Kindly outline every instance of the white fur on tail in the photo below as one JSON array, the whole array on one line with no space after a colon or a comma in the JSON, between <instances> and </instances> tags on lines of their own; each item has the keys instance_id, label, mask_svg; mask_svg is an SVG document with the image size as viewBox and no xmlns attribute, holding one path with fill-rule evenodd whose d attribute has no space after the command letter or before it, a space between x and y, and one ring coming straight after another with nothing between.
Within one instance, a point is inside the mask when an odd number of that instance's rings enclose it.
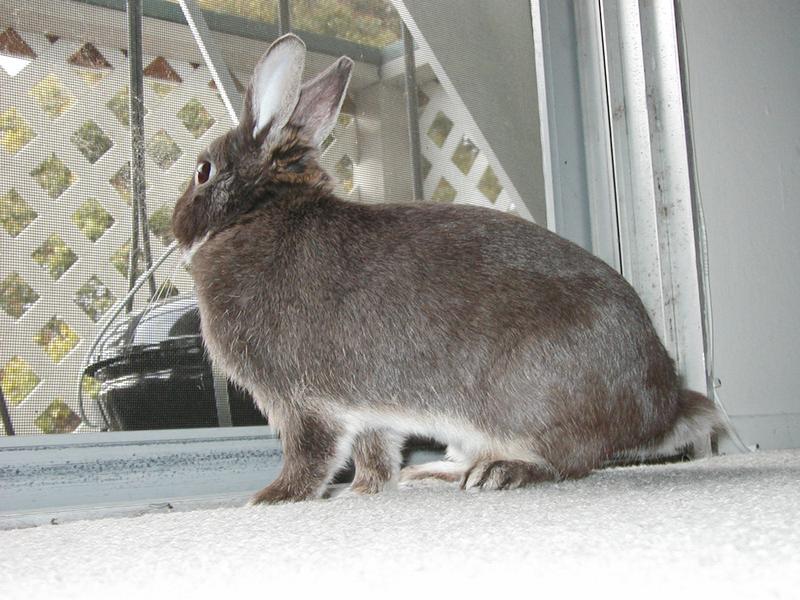
<instances>
[{"instance_id":1,"label":"white fur on tail","mask_svg":"<svg viewBox=\"0 0 800 600\"><path fill-rule=\"evenodd\" d=\"M673 456L687 448L691 448L695 457L705 457L711 454L710 438L713 433L721 432L725 430L724 420L715 405L707 398L699 393L686 390L681 401L679 415L672 428L661 438L652 445L640 449L635 453L638 458L642 459Z\"/></svg>"}]
</instances>

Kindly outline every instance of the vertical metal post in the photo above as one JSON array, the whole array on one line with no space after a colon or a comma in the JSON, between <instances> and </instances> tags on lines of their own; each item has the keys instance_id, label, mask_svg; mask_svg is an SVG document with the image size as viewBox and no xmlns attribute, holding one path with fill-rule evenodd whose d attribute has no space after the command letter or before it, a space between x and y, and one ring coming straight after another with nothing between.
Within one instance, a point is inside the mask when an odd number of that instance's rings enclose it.
<instances>
[{"instance_id":1,"label":"vertical metal post","mask_svg":"<svg viewBox=\"0 0 800 600\"><path fill-rule=\"evenodd\" d=\"M416 66L414 50L414 39L404 23L402 27L405 69L405 93L409 135L409 140L412 175L412 189L414 201L422 201L424 197L421 161L421 147L419 125L419 118L416 76Z\"/></svg>"},{"instance_id":2,"label":"vertical metal post","mask_svg":"<svg viewBox=\"0 0 800 600\"><path fill-rule=\"evenodd\" d=\"M148 270L152 263L148 227L147 227L144 133L143 63L142 54L142 13L141 0L127 0L128 26L129 97L130 109L132 214L131 237L129 264L129 289L132 289L137 279L136 275L140 242L139 237L140 229L142 236L142 247ZM155 277L152 273L149 278L150 297L155 297L156 291ZM127 301L126 310L130 312L133 305L133 296Z\"/></svg>"},{"instance_id":3,"label":"vertical metal post","mask_svg":"<svg viewBox=\"0 0 800 600\"><path fill-rule=\"evenodd\" d=\"M3 393L2 388L0 388L0 418L1 416L6 436L14 436L15 433L10 415Z\"/></svg>"},{"instance_id":4,"label":"vertical metal post","mask_svg":"<svg viewBox=\"0 0 800 600\"><path fill-rule=\"evenodd\" d=\"M289 0L279 0L279 35L283 35L291 31L291 17Z\"/></svg>"}]
</instances>

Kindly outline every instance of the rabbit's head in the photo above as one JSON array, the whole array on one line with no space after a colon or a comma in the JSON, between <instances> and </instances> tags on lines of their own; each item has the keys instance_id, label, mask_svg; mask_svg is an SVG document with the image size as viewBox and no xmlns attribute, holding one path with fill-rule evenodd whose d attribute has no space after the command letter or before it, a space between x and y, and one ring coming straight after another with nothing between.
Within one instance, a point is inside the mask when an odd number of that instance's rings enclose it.
<instances>
[{"instance_id":1,"label":"rabbit's head","mask_svg":"<svg viewBox=\"0 0 800 600\"><path fill-rule=\"evenodd\" d=\"M328 188L330 179L317 162L317 149L335 124L348 84L353 63L348 57L342 57L318 76L305 84L301 83L305 60L305 44L297 37L289 33L274 42L258 62L245 96L242 117L238 126L216 139L199 155L193 180L176 204L172 222L173 232L180 245L187 248L257 207L290 193L298 197L315 188Z\"/></svg>"}]
</instances>

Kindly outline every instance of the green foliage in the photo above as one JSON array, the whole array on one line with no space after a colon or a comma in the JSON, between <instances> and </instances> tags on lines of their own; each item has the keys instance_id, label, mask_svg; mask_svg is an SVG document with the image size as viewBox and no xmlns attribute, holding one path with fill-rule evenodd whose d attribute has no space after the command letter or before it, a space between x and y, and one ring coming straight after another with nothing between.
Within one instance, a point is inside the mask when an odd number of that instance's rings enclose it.
<instances>
[{"instance_id":1,"label":"green foliage","mask_svg":"<svg viewBox=\"0 0 800 600\"><path fill-rule=\"evenodd\" d=\"M46 159L36 168L30 173L53 200L57 198L71 185L78 179L53 152L50 157Z\"/></svg>"},{"instance_id":2,"label":"green foliage","mask_svg":"<svg viewBox=\"0 0 800 600\"><path fill-rule=\"evenodd\" d=\"M99 395L101 389L101 385L99 381L93 377L88 375L84 375L81 380L81 390L84 398L87 399L96 400Z\"/></svg>"},{"instance_id":3,"label":"green foliage","mask_svg":"<svg viewBox=\"0 0 800 600\"><path fill-rule=\"evenodd\" d=\"M10 154L15 154L37 135L19 113L16 108L12 107L0 114L0 143Z\"/></svg>"},{"instance_id":4,"label":"green foliage","mask_svg":"<svg viewBox=\"0 0 800 600\"><path fill-rule=\"evenodd\" d=\"M81 126L71 137L71 141L92 165L114 145L111 139L106 136L101 128L93 120L86 120Z\"/></svg>"},{"instance_id":5,"label":"green foliage","mask_svg":"<svg viewBox=\"0 0 800 600\"><path fill-rule=\"evenodd\" d=\"M438 203L449 203L453 202L456 196L456 191L448 181L443 176L439 182L431 197L431 201Z\"/></svg>"},{"instance_id":6,"label":"green foliage","mask_svg":"<svg viewBox=\"0 0 800 600\"><path fill-rule=\"evenodd\" d=\"M181 108L177 115L184 125L192 134L196 138L200 137L216 122L204 107L196 98L192 98L188 103Z\"/></svg>"},{"instance_id":7,"label":"green foliage","mask_svg":"<svg viewBox=\"0 0 800 600\"><path fill-rule=\"evenodd\" d=\"M77 259L77 255L68 247L60 236L56 234L52 234L31 255L34 261L42 267L47 269L53 279L57 280L74 264Z\"/></svg>"},{"instance_id":8,"label":"green foliage","mask_svg":"<svg viewBox=\"0 0 800 600\"><path fill-rule=\"evenodd\" d=\"M453 123L442 111L438 112L427 133L428 136L440 149L443 145L453 127Z\"/></svg>"},{"instance_id":9,"label":"green foliage","mask_svg":"<svg viewBox=\"0 0 800 600\"><path fill-rule=\"evenodd\" d=\"M66 404L62 399L56 398L35 420L36 425L44 434L61 433L69 433L75 430L80 423L80 419Z\"/></svg>"},{"instance_id":10,"label":"green foliage","mask_svg":"<svg viewBox=\"0 0 800 600\"><path fill-rule=\"evenodd\" d=\"M490 165L486 169L477 186L480 192L490 200L490 202L495 203L503 188L499 182Z\"/></svg>"},{"instance_id":11,"label":"green foliage","mask_svg":"<svg viewBox=\"0 0 800 600\"><path fill-rule=\"evenodd\" d=\"M342 185L347 192L351 192L354 186L354 167L352 159L345 154L337 163L335 166L335 172Z\"/></svg>"},{"instance_id":12,"label":"green foliage","mask_svg":"<svg viewBox=\"0 0 800 600\"><path fill-rule=\"evenodd\" d=\"M0 223L11 236L15 237L22 231L37 217L37 213L30 207L13 187L8 192L0 197Z\"/></svg>"},{"instance_id":13,"label":"green foliage","mask_svg":"<svg viewBox=\"0 0 800 600\"><path fill-rule=\"evenodd\" d=\"M345 113L341 111L337 119L337 126L346 129L353 121L353 116Z\"/></svg>"},{"instance_id":14,"label":"green foliage","mask_svg":"<svg viewBox=\"0 0 800 600\"><path fill-rule=\"evenodd\" d=\"M307 31L348 40L370 46L383 47L399 39L400 35L401 20L388 1L382 0L292 0L292 28L297 31ZM276 23L278 19L277 1L253 0L199 0L203 9L215 12L233 14L250 20L271 23Z\"/></svg>"},{"instance_id":15,"label":"green foliage","mask_svg":"<svg viewBox=\"0 0 800 600\"><path fill-rule=\"evenodd\" d=\"M127 85L118 90L116 94L106 103L106 107L110 110L121 124L127 128L129 125L129 89ZM148 114L145 106L144 111L144 115Z\"/></svg>"},{"instance_id":16,"label":"green foliage","mask_svg":"<svg viewBox=\"0 0 800 600\"><path fill-rule=\"evenodd\" d=\"M11 316L16 319L22 316L40 297L17 272L11 272L0 284L0 307Z\"/></svg>"},{"instance_id":17,"label":"green foliage","mask_svg":"<svg viewBox=\"0 0 800 600\"><path fill-rule=\"evenodd\" d=\"M76 304L82 309L93 322L97 322L100 318L114 303L115 297L111 291L96 275L92 275L76 292L75 299Z\"/></svg>"},{"instance_id":18,"label":"green foliage","mask_svg":"<svg viewBox=\"0 0 800 600\"><path fill-rule=\"evenodd\" d=\"M41 329L33 339L54 362L59 362L77 345L79 338L77 334L67 323L55 316L53 316Z\"/></svg>"},{"instance_id":19,"label":"green foliage","mask_svg":"<svg viewBox=\"0 0 800 600\"><path fill-rule=\"evenodd\" d=\"M452 160L463 174L467 175L472 167L473 164L478 155L479 151L470 139L464 136L459 144L456 148L452 157Z\"/></svg>"},{"instance_id":20,"label":"green foliage","mask_svg":"<svg viewBox=\"0 0 800 600\"><path fill-rule=\"evenodd\" d=\"M5 398L10 405L15 406L19 404L30 394L40 381L38 375L34 372L29 363L19 357L15 356L4 366L0 370L0 383Z\"/></svg>"},{"instance_id":21,"label":"green foliage","mask_svg":"<svg viewBox=\"0 0 800 600\"><path fill-rule=\"evenodd\" d=\"M400 19L389 3L383 0L293 0L292 5L293 29L312 32L340 38L370 46L383 47L399 39L400 33Z\"/></svg>"},{"instance_id":22,"label":"green foliage","mask_svg":"<svg viewBox=\"0 0 800 600\"><path fill-rule=\"evenodd\" d=\"M171 228L171 223L173 208L171 205L165 204L156 211L149 217L148 224L149 229L154 235L158 236L165 246L169 245L174 239Z\"/></svg>"},{"instance_id":23,"label":"green foliage","mask_svg":"<svg viewBox=\"0 0 800 600\"><path fill-rule=\"evenodd\" d=\"M109 182L120 195L127 204L131 204L131 172L130 163L128 160L109 180Z\"/></svg>"},{"instance_id":24,"label":"green foliage","mask_svg":"<svg viewBox=\"0 0 800 600\"><path fill-rule=\"evenodd\" d=\"M104 209L100 203L94 198L90 198L81 205L71 216L71 220L86 237L93 242L97 241L114 222L114 220L110 213Z\"/></svg>"},{"instance_id":25,"label":"green foliage","mask_svg":"<svg viewBox=\"0 0 800 600\"><path fill-rule=\"evenodd\" d=\"M55 119L71 107L74 102L74 100L63 87L57 76L51 73L45 77L29 90L29 94L34 98L42 109L51 119Z\"/></svg>"},{"instance_id":26,"label":"green foliage","mask_svg":"<svg viewBox=\"0 0 800 600\"><path fill-rule=\"evenodd\" d=\"M164 98L176 88L176 86L170 84L159 82L153 82L155 81L149 83L149 84L153 90L159 97Z\"/></svg>"},{"instance_id":27,"label":"green foliage","mask_svg":"<svg viewBox=\"0 0 800 600\"><path fill-rule=\"evenodd\" d=\"M199 0L199 3L204 10L235 15L251 20L272 23L277 22L278 15L277 4L277 0ZM178 0L170 0L176 2Z\"/></svg>"},{"instance_id":28,"label":"green foliage","mask_svg":"<svg viewBox=\"0 0 800 600\"><path fill-rule=\"evenodd\" d=\"M129 238L125 243L116 250L109 259L113 266L126 278L128 277L129 265L129 257L131 245ZM143 271L141 255L137 261L136 276L138 277Z\"/></svg>"},{"instance_id":29,"label":"green foliage","mask_svg":"<svg viewBox=\"0 0 800 600\"><path fill-rule=\"evenodd\" d=\"M147 153L161 169L167 170L182 154L181 150L165 130L162 129L155 133L147 145Z\"/></svg>"}]
</instances>

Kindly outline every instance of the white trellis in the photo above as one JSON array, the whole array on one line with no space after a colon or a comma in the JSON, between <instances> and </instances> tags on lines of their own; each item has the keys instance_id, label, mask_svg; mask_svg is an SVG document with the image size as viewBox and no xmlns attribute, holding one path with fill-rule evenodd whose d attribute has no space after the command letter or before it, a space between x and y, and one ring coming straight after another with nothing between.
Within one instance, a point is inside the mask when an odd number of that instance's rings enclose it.
<instances>
[{"instance_id":1,"label":"white trellis","mask_svg":"<svg viewBox=\"0 0 800 600\"><path fill-rule=\"evenodd\" d=\"M12 420L17 434L41 433L37 418L59 401L73 413L78 413L76 387L82 358L96 333L96 323L75 301L77 291L93 277L118 300L127 292L127 279L109 260L130 239L130 206L111 181L130 160L129 131L107 105L112 98L124 98L128 82L127 60L121 49L94 47L109 66L93 69L72 65L69 59L85 45L86 40L50 39L43 35L16 31L35 55L27 66L12 77L0 68L0 115L13 109L16 125L33 137L14 152L2 146L3 163L11 168L0 169L0 196L15 193L37 214L34 220L15 236L0 229L3 261L0 265L0 282L17 274L38 298L18 318L0 311L3 343L0 347L0 367L21 360L40 382L19 402L9 401ZM181 81L145 78L146 143L158 136L178 157L168 165L156 163L151 147L146 154L148 214L171 209L193 170L197 153L212 139L232 126L217 93L209 84L211 77L205 66L169 58L165 63ZM74 256L74 263L56 279L34 261L33 255L55 233ZM70 218L88 199L96 199L114 222L92 243ZM31 173L54 154L75 180L53 199ZM89 120L96 125L111 145L93 164L70 139ZM54 316L67 327L66 351L56 363L35 339ZM355 125L339 126L323 159L332 171L348 152L354 156ZM197 139L177 115L188 103L197 101L213 122ZM178 291L190 291L193 283L175 255L162 269L158 283L168 278ZM64 99L59 108L48 114L31 92L44 78ZM166 247L157 235L151 235L153 256L159 256ZM137 297L137 308L142 308L148 300L143 293ZM150 65L157 57L145 55L144 64ZM338 192L349 195L340 184Z\"/></svg>"},{"instance_id":2,"label":"white trellis","mask_svg":"<svg viewBox=\"0 0 800 600\"><path fill-rule=\"evenodd\" d=\"M515 189L501 186L495 177L490 157L469 138L467 123L458 117L458 111L453 110L453 100L436 80L422 86L421 90L426 100L420 111L421 150L430 167L423 181L425 200L451 197L454 203L479 205L517 214L522 203ZM438 131L434 124L437 118L444 121L445 129ZM437 144L436 135L437 131L441 134L448 131L441 145Z\"/></svg>"}]
</instances>

